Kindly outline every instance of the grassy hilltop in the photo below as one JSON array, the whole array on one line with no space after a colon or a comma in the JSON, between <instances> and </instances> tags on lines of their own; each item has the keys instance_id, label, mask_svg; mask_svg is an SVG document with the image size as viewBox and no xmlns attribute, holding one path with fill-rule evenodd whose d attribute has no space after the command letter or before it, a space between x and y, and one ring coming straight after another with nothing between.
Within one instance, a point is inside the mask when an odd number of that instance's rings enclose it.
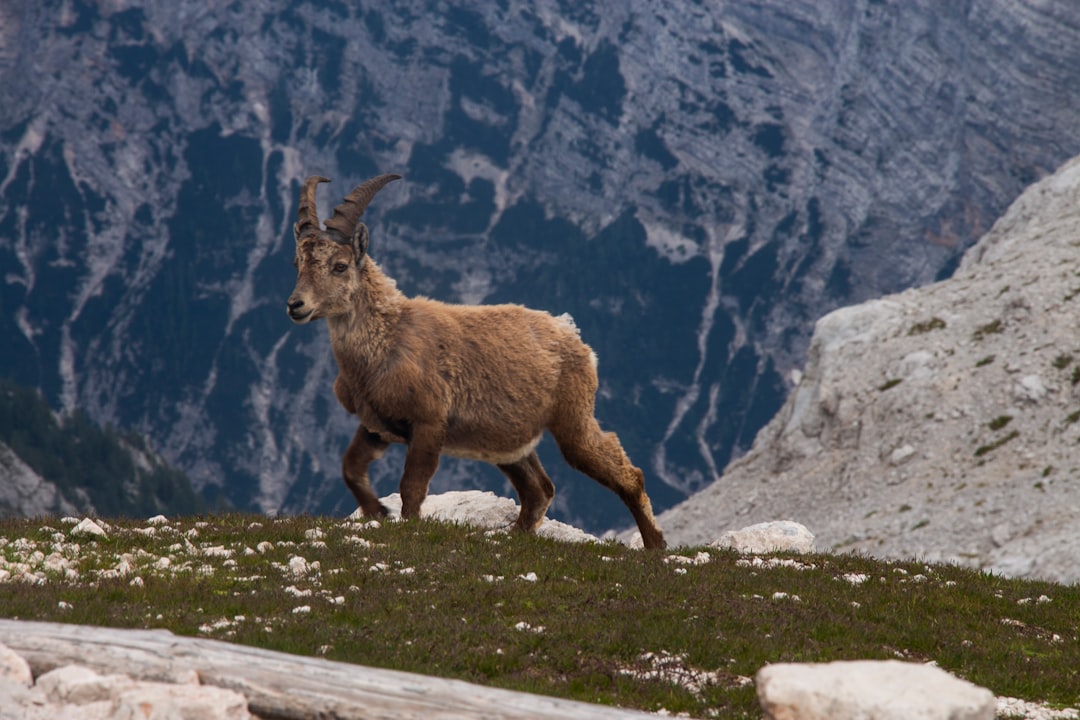
<instances>
[{"instance_id":1,"label":"grassy hilltop","mask_svg":"<svg viewBox=\"0 0 1080 720\"><path fill-rule=\"evenodd\" d=\"M1076 702L1080 689L1080 587L1008 579L949 566L878 561L854 555L746 556L704 547L647 553L612 543L571 544L432 521L365 523L314 517L270 518L232 513L164 521L107 521L104 536L76 535L71 519L0 520L0 617L122 627L156 628L300 654L465 680L500 687L654 711L724 718L761 716L751 678L767 662L900 658L937 664L998 694L1061 705Z\"/></svg>"}]
</instances>

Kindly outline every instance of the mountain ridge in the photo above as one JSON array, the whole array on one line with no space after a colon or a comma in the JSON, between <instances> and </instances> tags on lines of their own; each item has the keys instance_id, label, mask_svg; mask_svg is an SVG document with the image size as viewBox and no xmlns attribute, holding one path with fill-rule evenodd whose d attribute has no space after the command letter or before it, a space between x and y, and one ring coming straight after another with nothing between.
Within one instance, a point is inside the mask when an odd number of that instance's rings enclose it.
<instances>
[{"instance_id":1,"label":"mountain ridge","mask_svg":"<svg viewBox=\"0 0 1080 720\"><path fill-rule=\"evenodd\" d=\"M664 508L709 484L779 408L805 355L812 322L829 310L950 274L960 255L1023 188L1080 150L1078 79L1069 71L1080 64L1080 9L999 1L981 5L780 2L767 0L690 7L674 2L635 2L611 11L568 2L443 4L419 0L359 8L294 0L265 0L221 9L192 2L113 3L51 0L5 8L0 40L0 326L13 351L0 361L0 374L41 389L55 406L146 435L212 502L271 512L351 512L337 466L354 425L329 396L334 372L325 335L291 329L281 309L290 287L291 226L299 180L312 171L332 177L329 198L377 172L400 171L407 180L371 207L372 253L405 290L448 300L521 303L574 316L602 363L599 415L649 475L654 504ZM554 448L545 443L543 456L559 488L554 510L568 521L597 531L622 520L617 502L563 468ZM510 488L475 464L445 462L435 488ZM376 465L374 482L384 492L396 483L400 457Z\"/></svg>"}]
</instances>

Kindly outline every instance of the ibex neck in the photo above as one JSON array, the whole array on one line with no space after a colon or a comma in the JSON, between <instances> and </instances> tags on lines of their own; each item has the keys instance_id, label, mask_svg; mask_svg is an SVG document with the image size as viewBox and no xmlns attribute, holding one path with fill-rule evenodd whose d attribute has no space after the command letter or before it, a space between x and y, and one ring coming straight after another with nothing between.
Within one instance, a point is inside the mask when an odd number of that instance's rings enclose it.
<instances>
[{"instance_id":1,"label":"ibex neck","mask_svg":"<svg viewBox=\"0 0 1080 720\"><path fill-rule=\"evenodd\" d=\"M362 278L354 298L353 311L348 314L327 318L332 346L340 365L347 356L350 363L370 363L380 357L397 324L405 297L396 287L395 282L383 273L374 261L368 258L361 272Z\"/></svg>"}]
</instances>

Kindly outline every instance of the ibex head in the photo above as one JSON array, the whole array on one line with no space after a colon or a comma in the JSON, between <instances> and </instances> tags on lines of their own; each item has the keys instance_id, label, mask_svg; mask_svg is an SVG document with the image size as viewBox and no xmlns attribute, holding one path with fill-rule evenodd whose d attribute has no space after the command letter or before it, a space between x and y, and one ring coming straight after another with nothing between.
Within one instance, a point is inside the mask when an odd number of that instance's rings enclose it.
<instances>
[{"instance_id":1,"label":"ibex head","mask_svg":"<svg viewBox=\"0 0 1080 720\"><path fill-rule=\"evenodd\" d=\"M359 280L359 272L365 261L369 237L368 228L358 220L376 193L388 183L402 176L394 174L384 174L371 179L356 187L335 210L322 229L317 214L315 197L318 184L330 180L319 176L308 176L301 192L297 221L294 227L296 250L294 264L298 272L297 286L288 300L287 309L290 318L297 323L304 323L321 318L350 312L352 292Z\"/></svg>"}]
</instances>

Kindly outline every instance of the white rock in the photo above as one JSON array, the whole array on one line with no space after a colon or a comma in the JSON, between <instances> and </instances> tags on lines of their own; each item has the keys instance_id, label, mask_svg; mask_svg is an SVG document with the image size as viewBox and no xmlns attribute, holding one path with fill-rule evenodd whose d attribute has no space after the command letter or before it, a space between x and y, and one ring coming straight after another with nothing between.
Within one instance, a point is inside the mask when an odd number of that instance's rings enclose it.
<instances>
[{"instance_id":1,"label":"white rock","mask_svg":"<svg viewBox=\"0 0 1080 720\"><path fill-rule=\"evenodd\" d=\"M443 521L496 529L510 528L517 518L520 508L512 499L498 496L489 491L452 491L427 497L421 507L421 517L429 517ZM596 537L568 524L545 518L537 532L538 535L568 542L598 541ZM400 518L401 501L400 495L396 493L380 499L383 504L390 512L392 518ZM358 510L348 517L354 520L362 520L362 513Z\"/></svg>"},{"instance_id":2,"label":"white rock","mask_svg":"<svg viewBox=\"0 0 1080 720\"><path fill-rule=\"evenodd\" d=\"M1028 375L1021 378L1017 383L1014 389L1014 393L1018 398L1027 400L1031 402L1037 402L1041 400L1046 396L1048 391L1044 382L1040 376L1036 375Z\"/></svg>"},{"instance_id":3,"label":"white rock","mask_svg":"<svg viewBox=\"0 0 1080 720\"><path fill-rule=\"evenodd\" d=\"M994 720L996 705L993 694L988 690L953 676L938 667L890 660L838 662L823 664L776 664L760 668L755 679L758 695L766 720L853 720L867 718L878 720Z\"/></svg>"},{"instance_id":4,"label":"white rock","mask_svg":"<svg viewBox=\"0 0 1080 720\"><path fill-rule=\"evenodd\" d=\"M0 675L0 720L54 720L63 720L58 713L51 713L47 715L33 714L34 707L46 707L42 700L33 694L32 689L20 683ZM79 718L79 720L90 720L87 718Z\"/></svg>"},{"instance_id":5,"label":"white rock","mask_svg":"<svg viewBox=\"0 0 1080 720\"><path fill-rule=\"evenodd\" d=\"M47 699L52 702L80 705L111 700L120 692L133 686L134 682L131 678L121 675L100 675L89 668L78 665L67 665L53 670L39 677L35 687L42 691Z\"/></svg>"},{"instance_id":6,"label":"white rock","mask_svg":"<svg viewBox=\"0 0 1080 720\"><path fill-rule=\"evenodd\" d=\"M98 524L89 518L83 518L76 526L71 529L70 533L74 536L106 537L106 531Z\"/></svg>"},{"instance_id":7,"label":"white rock","mask_svg":"<svg viewBox=\"0 0 1080 720\"><path fill-rule=\"evenodd\" d=\"M33 683L33 676L29 665L24 658L4 644L0 642L0 678L5 679L29 688Z\"/></svg>"},{"instance_id":8,"label":"white rock","mask_svg":"<svg viewBox=\"0 0 1080 720\"><path fill-rule=\"evenodd\" d=\"M288 567L292 575L296 577L300 577L306 575L309 571L309 565L306 559L301 556L291 556L288 561Z\"/></svg>"},{"instance_id":9,"label":"white rock","mask_svg":"<svg viewBox=\"0 0 1080 720\"><path fill-rule=\"evenodd\" d=\"M711 544L713 547L734 549L739 552L755 554L782 551L789 551L803 553L812 551L814 546L814 535L804 526L794 521L773 521L753 525L734 531L726 531L718 540Z\"/></svg>"},{"instance_id":10,"label":"white rock","mask_svg":"<svg viewBox=\"0 0 1080 720\"><path fill-rule=\"evenodd\" d=\"M38 708L43 712L26 716L33 717L128 720L246 720L250 717L245 696L234 691L191 683L174 684L155 682L141 682L125 675L101 675L84 666L70 665L50 671L39 678L34 690L35 699L29 709Z\"/></svg>"},{"instance_id":11,"label":"white rock","mask_svg":"<svg viewBox=\"0 0 1080 720\"><path fill-rule=\"evenodd\" d=\"M1067 708L1059 710L1046 706L1016 698L1006 697L998 697L996 700L998 717L1009 718L1023 718L1027 720L1074 720L1080 716L1080 711L1074 708Z\"/></svg>"},{"instance_id":12,"label":"white rock","mask_svg":"<svg viewBox=\"0 0 1080 720\"><path fill-rule=\"evenodd\" d=\"M908 444L902 446L893 450L889 457L889 463L893 466L898 466L903 464L912 458L916 452L915 448Z\"/></svg>"},{"instance_id":13,"label":"white rock","mask_svg":"<svg viewBox=\"0 0 1080 720\"><path fill-rule=\"evenodd\" d=\"M116 699L112 717L118 720L195 720L246 720L251 717L248 710L246 697L234 691L211 686L189 685L174 685L159 683L140 683L134 687L121 693Z\"/></svg>"}]
</instances>

